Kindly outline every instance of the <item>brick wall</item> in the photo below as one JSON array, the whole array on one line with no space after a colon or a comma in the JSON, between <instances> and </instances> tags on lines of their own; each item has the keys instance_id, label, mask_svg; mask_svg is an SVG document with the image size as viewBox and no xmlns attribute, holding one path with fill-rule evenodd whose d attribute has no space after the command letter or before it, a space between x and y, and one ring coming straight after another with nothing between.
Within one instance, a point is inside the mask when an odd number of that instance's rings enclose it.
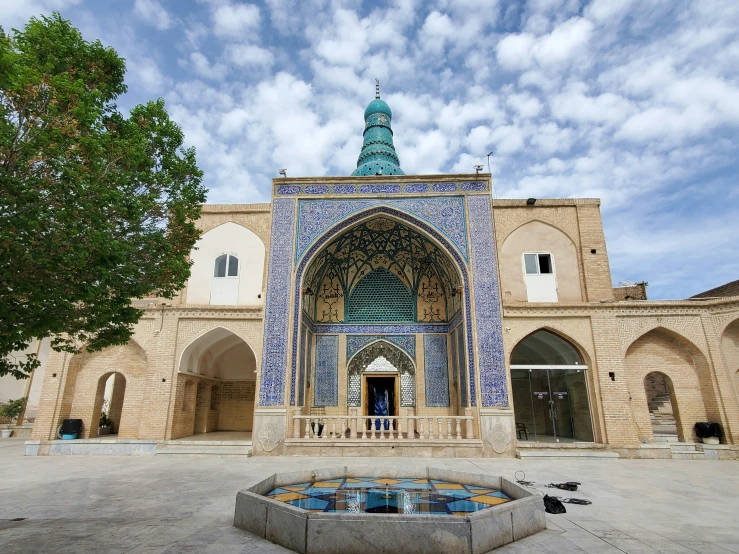
<instances>
[{"instance_id":1,"label":"brick wall","mask_svg":"<svg viewBox=\"0 0 739 554\"><path fill-rule=\"evenodd\" d=\"M252 431L256 381L224 381L221 386L221 402L220 413L218 423L218 429L222 431Z\"/></svg>"}]
</instances>

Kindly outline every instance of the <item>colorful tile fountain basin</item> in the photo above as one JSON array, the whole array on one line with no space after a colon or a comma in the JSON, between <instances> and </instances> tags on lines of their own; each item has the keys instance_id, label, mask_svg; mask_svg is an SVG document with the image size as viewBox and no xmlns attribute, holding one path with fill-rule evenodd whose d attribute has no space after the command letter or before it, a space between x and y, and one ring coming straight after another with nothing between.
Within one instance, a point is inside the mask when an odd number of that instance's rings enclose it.
<instances>
[{"instance_id":1,"label":"colorful tile fountain basin","mask_svg":"<svg viewBox=\"0 0 739 554\"><path fill-rule=\"evenodd\" d=\"M546 529L546 520L542 496L500 476L421 466L362 466L324 467L271 475L237 493L234 516L235 526L299 553L314 554L376 554L380 553L425 554L481 554Z\"/></svg>"},{"instance_id":2,"label":"colorful tile fountain basin","mask_svg":"<svg viewBox=\"0 0 739 554\"><path fill-rule=\"evenodd\" d=\"M265 495L270 498L310 512L331 512L388 514L464 515L508 502L513 499L500 490L467 484L427 478L393 478L347 477L328 481L298 483L275 488Z\"/></svg>"}]
</instances>

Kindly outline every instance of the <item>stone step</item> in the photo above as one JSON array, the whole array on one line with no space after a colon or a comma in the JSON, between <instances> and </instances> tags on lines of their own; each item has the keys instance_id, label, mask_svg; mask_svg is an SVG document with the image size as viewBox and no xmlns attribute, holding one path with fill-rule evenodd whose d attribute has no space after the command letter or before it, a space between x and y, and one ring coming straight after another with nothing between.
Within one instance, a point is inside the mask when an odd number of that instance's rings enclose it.
<instances>
[{"instance_id":1,"label":"stone step","mask_svg":"<svg viewBox=\"0 0 739 554\"><path fill-rule=\"evenodd\" d=\"M707 459L706 458L704 452L700 451L676 451L671 449L671 454L673 459L703 460Z\"/></svg>"},{"instance_id":2,"label":"stone step","mask_svg":"<svg viewBox=\"0 0 739 554\"><path fill-rule=\"evenodd\" d=\"M677 434L653 434L653 442L660 443L677 443L679 439Z\"/></svg>"},{"instance_id":3,"label":"stone step","mask_svg":"<svg viewBox=\"0 0 739 554\"><path fill-rule=\"evenodd\" d=\"M670 447L671 451L683 451L696 452L696 443L680 442L672 443L671 442Z\"/></svg>"},{"instance_id":4,"label":"stone step","mask_svg":"<svg viewBox=\"0 0 739 554\"><path fill-rule=\"evenodd\" d=\"M596 458L605 459L619 459L619 453L597 449L595 450L569 450L545 449L540 450L536 449L527 448L525 449L517 449L516 454L517 458L522 459L538 459L542 458L551 459L592 459Z\"/></svg>"},{"instance_id":5,"label":"stone step","mask_svg":"<svg viewBox=\"0 0 739 554\"><path fill-rule=\"evenodd\" d=\"M157 455L205 455L228 456L251 456L252 451L252 447L247 445L218 445L194 444L193 443L180 445L172 444L158 445L156 452Z\"/></svg>"}]
</instances>

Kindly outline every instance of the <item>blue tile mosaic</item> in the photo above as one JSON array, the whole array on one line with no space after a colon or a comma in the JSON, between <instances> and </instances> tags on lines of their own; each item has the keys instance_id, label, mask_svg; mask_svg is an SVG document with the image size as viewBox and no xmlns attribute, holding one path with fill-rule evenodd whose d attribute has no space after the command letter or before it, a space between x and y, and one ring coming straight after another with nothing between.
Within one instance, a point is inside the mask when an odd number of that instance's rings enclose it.
<instances>
[{"instance_id":1,"label":"blue tile mosaic","mask_svg":"<svg viewBox=\"0 0 739 554\"><path fill-rule=\"evenodd\" d=\"M293 255L293 229L295 220L296 200L289 198L276 198L273 202L271 237L264 326L264 341L260 381L259 406L279 406L284 405L285 380L287 363L287 340L289 328L290 279ZM291 404L294 405L294 378L292 388Z\"/></svg>"},{"instance_id":2,"label":"blue tile mosaic","mask_svg":"<svg viewBox=\"0 0 739 554\"><path fill-rule=\"evenodd\" d=\"M400 185L394 184L378 184L376 185L364 185L360 186L360 193L365 194L379 194L398 193L402 191Z\"/></svg>"},{"instance_id":3,"label":"blue tile mosaic","mask_svg":"<svg viewBox=\"0 0 739 554\"><path fill-rule=\"evenodd\" d=\"M315 347L315 365L313 381L314 398L313 405L317 407L332 406L338 406L338 349L339 337L334 335L322 336L316 336Z\"/></svg>"},{"instance_id":4,"label":"blue tile mosaic","mask_svg":"<svg viewBox=\"0 0 739 554\"><path fill-rule=\"evenodd\" d=\"M317 334L333 333L346 334L377 334L381 335L390 334L414 334L418 333L441 334L450 332L448 324L429 324L417 323L415 324L314 324L310 327L313 332Z\"/></svg>"},{"instance_id":5,"label":"blue tile mosaic","mask_svg":"<svg viewBox=\"0 0 739 554\"><path fill-rule=\"evenodd\" d=\"M335 185L332 191L336 194L354 194L356 191L356 187L353 185Z\"/></svg>"},{"instance_id":6,"label":"blue tile mosaic","mask_svg":"<svg viewBox=\"0 0 739 554\"><path fill-rule=\"evenodd\" d=\"M304 188L304 192L307 194L324 194L329 191L329 187L325 185L309 185Z\"/></svg>"},{"instance_id":7,"label":"blue tile mosaic","mask_svg":"<svg viewBox=\"0 0 739 554\"><path fill-rule=\"evenodd\" d=\"M487 181L475 181L473 182L465 182L461 183L460 187L463 191L472 192L481 191L485 191L487 187Z\"/></svg>"},{"instance_id":8,"label":"blue tile mosaic","mask_svg":"<svg viewBox=\"0 0 739 554\"><path fill-rule=\"evenodd\" d=\"M454 183L435 183L432 188L434 192L453 192L457 191L457 185Z\"/></svg>"},{"instance_id":9,"label":"blue tile mosaic","mask_svg":"<svg viewBox=\"0 0 739 554\"><path fill-rule=\"evenodd\" d=\"M317 239L340 221L362 210L378 206L387 206L410 214L426 222L445 236L458 248L464 259L468 261L468 247L464 208L464 198L460 196L445 197L347 200L300 200L298 211L298 232L296 254L296 263Z\"/></svg>"},{"instance_id":10,"label":"blue tile mosaic","mask_svg":"<svg viewBox=\"0 0 739 554\"><path fill-rule=\"evenodd\" d=\"M410 193L422 193L427 192L430 188L429 184L423 183L412 183L414 184L409 184L405 186L405 192Z\"/></svg>"},{"instance_id":11,"label":"blue tile mosaic","mask_svg":"<svg viewBox=\"0 0 739 554\"><path fill-rule=\"evenodd\" d=\"M452 247L448 239L434 227L406 213L387 206L379 206L357 213L333 226L330 232L326 233L310 246L297 267L294 290L292 343L290 403L294 406L295 396L299 323L301 320L300 313L300 290L304 272L310 259L326 243L364 218L379 214L385 214L416 226L436 240L440 245L454 260L462 276L465 305L465 328L468 344L472 344L472 322L470 302L470 287L466 264L456 249ZM339 325L314 326L312 330L316 333L329 332L344 334L403 334L426 333L427 324L403 325ZM471 377L471 387L470 402L472 406L476 405L474 385L474 371L475 363L472 349L468 349L468 367ZM433 325L429 327L443 333L448 333L448 325ZM345 201L332 201L339 204Z\"/></svg>"},{"instance_id":12,"label":"blue tile mosaic","mask_svg":"<svg viewBox=\"0 0 739 554\"><path fill-rule=\"evenodd\" d=\"M459 370L459 380L460 404L463 408L468 406L468 398L467 373L465 370L465 343L463 329L459 327L455 330L457 353L456 351L457 363Z\"/></svg>"},{"instance_id":13,"label":"blue tile mosaic","mask_svg":"<svg viewBox=\"0 0 739 554\"><path fill-rule=\"evenodd\" d=\"M303 328L302 341L300 359L300 377L298 385L298 406L305 406L306 375L310 369L312 361L312 334L307 328Z\"/></svg>"},{"instance_id":14,"label":"blue tile mosaic","mask_svg":"<svg viewBox=\"0 0 739 554\"><path fill-rule=\"evenodd\" d=\"M348 360L355 354L365 346L377 340L383 339L393 343L404 351L415 361L415 353L416 339L415 335L349 335L347 338L347 350L346 359Z\"/></svg>"},{"instance_id":15,"label":"blue tile mosaic","mask_svg":"<svg viewBox=\"0 0 739 554\"><path fill-rule=\"evenodd\" d=\"M277 194L282 195L290 195L301 194L301 187L296 185L281 185L277 187Z\"/></svg>"},{"instance_id":16,"label":"blue tile mosaic","mask_svg":"<svg viewBox=\"0 0 739 554\"><path fill-rule=\"evenodd\" d=\"M475 312L477 328L478 360L482 407L508 407L508 396L501 324L501 310L497 271L496 249L494 241L491 198L487 195L467 197L472 251L472 269L474 282ZM474 397L474 382L470 371L471 379L470 386L472 399ZM469 352L474 348L470 340L467 345Z\"/></svg>"},{"instance_id":17,"label":"blue tile mosaic","mask_svg":"<svg viewBox=\"0 0 739 554\"><path fill-rule=\"evenodd\" d=\"M447 339L445 335L424 335L424 368L426 403L426 407L449 407L450 403L449 392L449 382L447 350Z\"/></svg>"}]
</instances>

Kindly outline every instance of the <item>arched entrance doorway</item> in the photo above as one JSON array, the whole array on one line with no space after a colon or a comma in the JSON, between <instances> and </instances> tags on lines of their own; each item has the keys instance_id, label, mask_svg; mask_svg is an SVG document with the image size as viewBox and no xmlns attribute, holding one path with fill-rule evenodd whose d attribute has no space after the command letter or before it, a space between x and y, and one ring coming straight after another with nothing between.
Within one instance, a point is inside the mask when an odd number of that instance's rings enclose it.
<instances>
[{"instance_id":1,"label":"arched entrance doorway","mask_svg":"<svg viewBox=\"0 0 739 554\"><path fill-rule=\"evenodd\" d=\"M674 391L671 379L662 372L655 371L646 375L644 379L644 385L654 440L661 442L667 442L678 439L677 422L676 418L677 412L674 402Z\"/></svg>"},{"instance_id":2,"label":"arched entrance doorway","mask_svg":"<svg viewBox=\"0 0 739 554\"><path fill-rule=\"evenodd\" d=\"M366 346L352 357L348 365L347 404L349 408L360 408L362 416L396 416L400 414L400 408L415 408L416 393L415 370L413 362L401 349L387 341L380 340Z\"/></svg>"},{"instance_id":3,"label":"arched entrance doorway","mask_svg":"<svg viewBox=\"0 0 739 554\"><path fill-rule=\"evenodd\" d=\"M209 434L200 438L210 440L247 440L251 438L255 397L256 375L256 359L252 350L244 340L229 330L218 328L206 333L191 343L183 352L178 373L171 432L172 439Z\"/></svg>"},{"instance_id":4,"label":"arched entrance doorway","mask_svg":"<svg viewBox=\"0 0 739 554\"><path fill-rule=\"evenodd\" d=\"M469 406L471 381L454 377L469 370L464 359L448 347L450 334L470 326L464 316L466 277L451 253L414 225L385 212L372 213L329 238L313 256L300 262L298 274L301 314L295 314L301 323L299 336L293 343L297 372L295 399L306 415L346 415L350 409L362 408L360 415L372 415L374 400L381 399L390 404L387 415L457 415L459 409Z\"/></svg>"},{"instance_id":5,"label":"arched entrance doorway","mask_svg":"<svg viewBox=\"0 0 739 554\"><path fill-rule=\"evenodd\" d=\"M594 438L586 375L587 367L578 349L557 334L543 329L530 334L518 343L511 354L511 374L514 411L518 439L548 442L592 442Z\"/></svg>"}]
</instances>

